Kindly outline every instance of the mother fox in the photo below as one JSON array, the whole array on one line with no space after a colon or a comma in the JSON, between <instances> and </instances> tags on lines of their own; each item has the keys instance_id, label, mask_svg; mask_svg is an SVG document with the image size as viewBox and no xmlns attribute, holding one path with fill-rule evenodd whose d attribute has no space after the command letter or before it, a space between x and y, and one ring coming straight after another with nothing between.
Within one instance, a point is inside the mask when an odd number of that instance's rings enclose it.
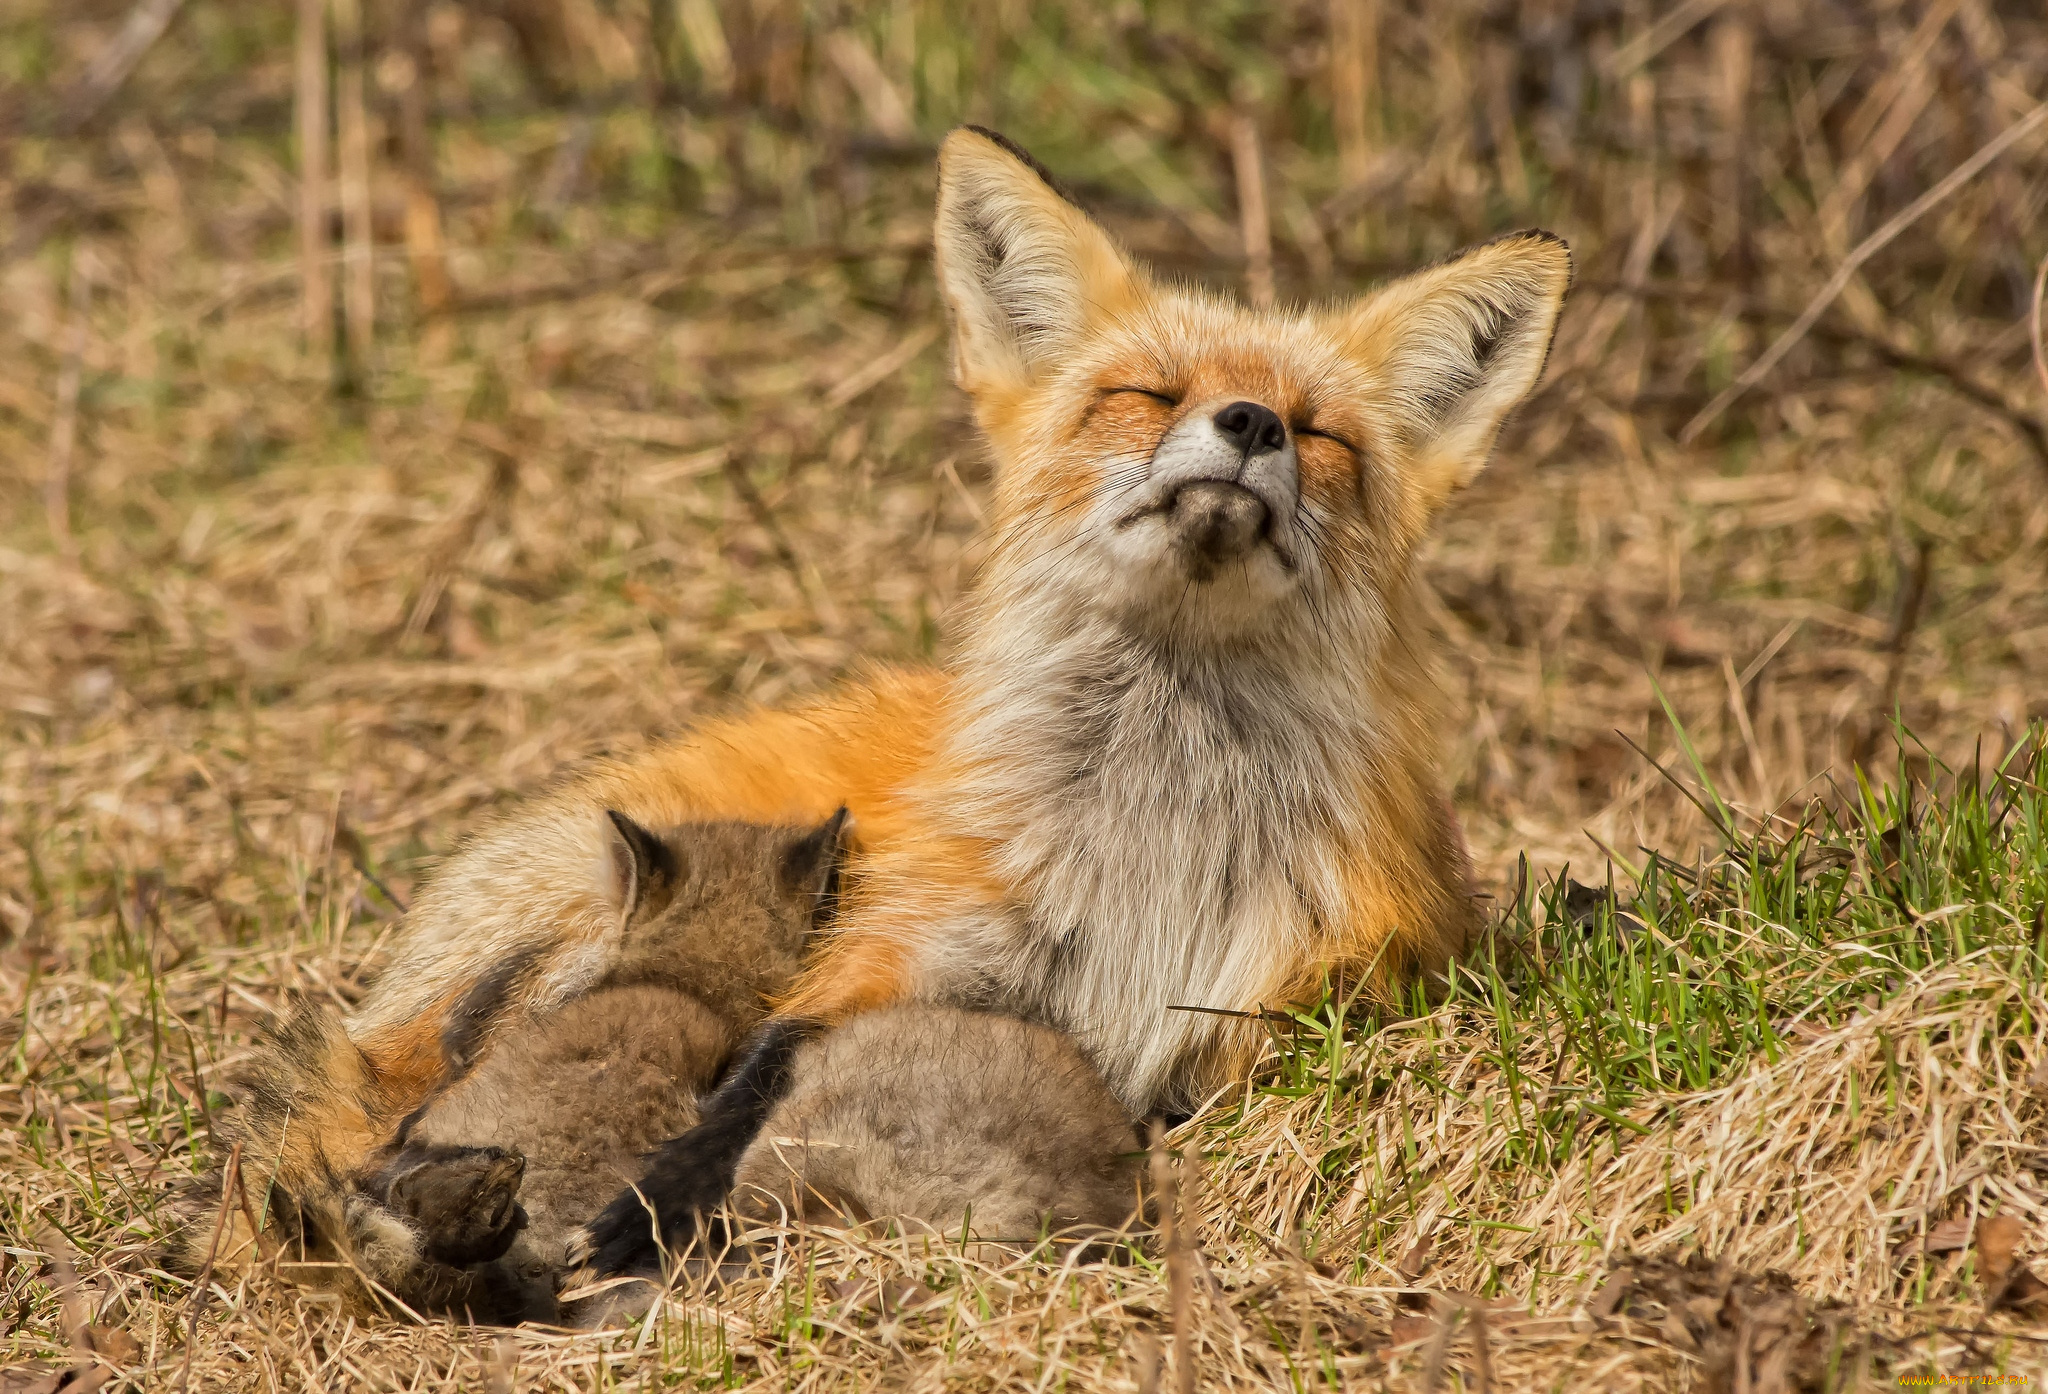
<instances>
[{"instance_id":1,"label":"mother fox","mask_svg":"<svg viewBox=\"0 0 2048 1394\"><path fill-rule=\"evenodd\" d=\"M274 1158L287 1196L341 1184L443 1076L445 1052L474 1053L473 1022L560 1000L601 977L619 936L605 810L657 827L703 818L812 823L846 805L854 837L833 932L779 1012L830 1023L904 998L999 1008L1046 1021L1078 1036L1135 1113L1186 1107L1250 1067L1257 1025L1226 1014L1312 998L1329 974L1383 988L1456 953L1475 925L1464 850L1439 788L1431 673L1414 580L1416 550L1439 506L1483 467L1506 416L1537 383L1571 274L1565 244L1542 232L1505 237L1335 309L1264 313L1151 280L1019 150L991 132L961 129L941 149L935 261L953 325L955 367L996 460L996 535L954 669L880 673L795 710L754 712L700 729L642 759L601 767L481 832L448 861L414 908L399 956L340 1036L302 1039L299 1081L248 1112L249 1158Z\"/></svg>"}]
</instances>

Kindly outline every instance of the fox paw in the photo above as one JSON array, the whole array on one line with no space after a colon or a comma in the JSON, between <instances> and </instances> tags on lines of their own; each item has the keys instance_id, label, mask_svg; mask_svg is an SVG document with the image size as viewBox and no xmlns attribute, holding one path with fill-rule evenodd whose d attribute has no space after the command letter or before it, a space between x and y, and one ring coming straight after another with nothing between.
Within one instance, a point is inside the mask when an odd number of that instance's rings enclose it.
<instances>
[{"instance_id":1,"label":"fox paw","mask_svg":"<svg viewBox=\"0 0 2048 1394\"><path fill-rule=\"evenodd\" d=\"M494 1147L407 1146L380 1174L382 1197L388 1208L409 1220L420 1235L425 1258L456 1267L495 1260L505 1253L528 1218L516 1199L525 1168L525 1158L518 1152Z\"/></svg>"},{"instance_id":2,"label":"fox paw","mask_svg":"<svg viewBox=\"0 0 2048 1394\"><path fill-rule=\"evenodd\" d=\"M682 1251L696 1241L730 1191L740 1161L777 1102L787 1094L796 1051L821 1028L817 1022L799 1018L775 1018L756 1031L725 1081L703 1102L700 1124L652 1152L639 1185L625 1189L575 1236L570 1247L569 1263L602 1277L660 1272L664 1252Z\"/></svg>"},{"instance_id":3,"label":"fox paw","mask_svg":"<svg viewBox=\"0 0 2048 1394\"><path fill-rule=\"evenodd\" d=\"M624 1190L572 1238L568 1262L599 1277L661 1272L665 1253L686 1250L701 1234L728 1193L731 1183L730 1142L715 1125L691 1130L657 1152L639 1183Z\"/></svg>"}]
</instances>

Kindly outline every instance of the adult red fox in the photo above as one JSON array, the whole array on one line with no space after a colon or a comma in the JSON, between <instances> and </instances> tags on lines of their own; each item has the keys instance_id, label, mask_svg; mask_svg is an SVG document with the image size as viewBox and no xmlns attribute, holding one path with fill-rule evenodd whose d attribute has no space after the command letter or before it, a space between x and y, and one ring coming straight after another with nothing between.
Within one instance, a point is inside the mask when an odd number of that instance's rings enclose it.
<instances>
[{"instance_id":1,"label":"adult red fox","mask_svg":"<svg viewBox=\"0 0 2048 1394\"><path fill-rule=\"evenodd\" d=\"M794 710L756 711L702 727L641 759L599 767L487 828L453 855L418 900L397 957L270 1136L245 1147L288 1191L351 1176L443 1075L443 1034L471 1031L464 1005L483 993L544 1006L601 978L622 932L607 886L606 808L655 827L708 818L809 824L846 805L852 841L832 931L778 1012L827 1024L903 1000L1000 1009L1072 1032L1134 1114L1188 1107L1247 1070L1261 1038L1256 1022L1224 1014L1310 999L1331 976L1378 990L1448 960L1476 925L1465 854L1437 777L1437 708L1413 559L1435 512L1485 465L1504 419L1538 381L1572 272L1565 243L1540 231L1505 236L1349 303L1305 311L1260 311L1154 279L1001 136L964 128L941 147L935 244L956 369L995 459L994 538L952 668L873 674ZM615 1223L600 1266L624 1266Z\"/></svg>"}]
</instances>

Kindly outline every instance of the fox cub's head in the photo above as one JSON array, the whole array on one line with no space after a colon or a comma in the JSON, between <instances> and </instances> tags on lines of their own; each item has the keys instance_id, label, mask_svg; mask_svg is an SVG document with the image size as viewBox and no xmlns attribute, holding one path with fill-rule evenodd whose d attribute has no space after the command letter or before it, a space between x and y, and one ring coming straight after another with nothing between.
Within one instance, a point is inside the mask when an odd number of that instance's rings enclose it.
<instances>
[{"instance_id":1,"label":"fox cub's head","mask_svg":"<svg viewBox=\"0 0 2048 1394\"><path fill-rule=\"evenodd\" d=\"M955 131L942 146L936 234L937 272L954 321L956 371L998 456L998 567L1008 567L1003 593L1080 606L1169 642L1287 632L1301 618L1329 640L1333 623L1368 641L1387 619L1381 599L1402 582L1410 556L1436 509L1483 468L1505 416L1537 383L1572 272L1566 244L1545 232L1522 233L1486 244L1346 305L1306 312L1253 311L1207 293L1158 285L1009 142L972 128Z\"/></svg>"},{"instance_id":2,"label":"fox cub's head","mask_svg":"<svg viewBox=\"0 0 2048 1394\"><path fill-rule=\"evenodd\" d=\"M607 900L619 915L622 937L613 954L610 982L667 981L696 990L707 967L728 987L764 992L781 992L798 971L810 936L834 911L849 822L844 808L810 829L746 822L691 822L657 833L614 809L605 812L606 854L598 873Z\"/></svg>"}]
</instances>

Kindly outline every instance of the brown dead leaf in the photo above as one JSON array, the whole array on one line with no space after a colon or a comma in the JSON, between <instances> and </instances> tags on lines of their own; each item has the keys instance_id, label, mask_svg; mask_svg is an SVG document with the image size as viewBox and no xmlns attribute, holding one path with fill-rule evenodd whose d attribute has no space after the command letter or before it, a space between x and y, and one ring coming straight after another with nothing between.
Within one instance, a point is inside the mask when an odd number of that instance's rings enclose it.
<instances>
[{"instance_id":1,"label":"brown dead leaf","mask_svg":"<svg viewBox=\"0 0 2048 1394\"><path fill-rule=\"evenodd\" d=\"M1433 1242L1431 1234L1425 1232L1420 1234L1399 1261L1397 1271L1404 1280L1412 1282L1420 1278L1429 1266Z\"/></svg>"},{"instance_id":2,"label":"brown dead leaf","mask_svg":"<svg viewBox=\"0 0 2048 1394\"><path fill-rule=\"evenodd\" d=\"M0 1370L0 1394L54 1394L61 1372L47 1362L36 1362L13 1369Z\"/></svg>"},{"instance_id":3,"label":"brown dead leaf","mask_svg":"<svg viewBox=\"0 0 2048 1394\"><path fill-rule=\"evenodd\" d=\"M96 1324L87 1326L84 1331L85 1343L93 1352L117 1369L127 1369L141 1360L142 1348L134 1337L120 1328Z\"/></svg>"},{"instance_id":4,"label":"brown dead leaf","mask_svg":"<svg viewBox=\"0 0 2048 1394\"><path fill-rule=\"evenodd\" d=\"M2048 1286L2017 1258L2017 1249L2024 1236L2024 1225L2015 1215L1998 1215L1981 1220L1975 1232L1978 1270L1988 1312L2007 1310L2033 1316L2048 1316Z\"/></svg>"},{"instance_id":5,"label":"brown dead leaf","mask_svg":"<svg viewBox=\"0 0 2048 1394\"><path fill-rule=\"evenodd\" d=\"M1964 1216L1938 1222L1929 1229L1925 1237L1923 1248L1926 1253L1935 1254L1957 1251L1969 1247L1973 1227L1970 1218Z\"/></svg>"},{"instance_id":6,"label":"brown dead leaf","mask_svg":"<svg viewBox=\"0 0 2048 1394\"><path fill-rule=\"evenodd\" d=\"M1634 1269L1624 1266L1612 1271L1590 1302L1590 1312L1595 1318L1604 1319L1612 1316L1633 1287L1635 1280Z\"/></svg>"},{"instance_id":7,"label":"brown dead leaf","mask_svg":"<svg viewBox=\"0 0 2048 1394\"><path fill-rule=\"evenodd\" d=\"M1854 855L1849 849L1835 846L1814 846L1804 850L1799 854L1795 863L1795 874L1803 881L1828 871L1840 869L1853 865Z\"/></svg>"},{"instance_id":8,"label":"brown dead leaf","mask_svg":"<svg viewBox=\"0 0 2048 1394\"><path fill-rule=\"evenodd\" d=\"M1430 1337L1435 1331L1438 1324L1436 1317L1405 1315L1396 1317L1392 1320L1388 1349L1395 1349L1413 1345Z\"/></svg>"},{"instance_id":9,"label":"brown dead leaf","mask_svg":"<svg viewBox=\"0 0 2048 1394\"><path fill-rule=\"evenodd\" d=\"M1995 1286L2003 1283L2010 1274L2014 1262L2015 1252L2024 1232L2022 1222L2015 1216L2001 1214L1985 1218L1977 1224L1975 1237L1979 1272L1987 1284Z\"/></svg>"},{"instance_id":10,"label":"brown dead leaf","mask_svg":"<svg viewBox=\"0 0 2048 1394\"><path fill-rule=\"evenodd\" d=\"M91 1394L113 1377L114 1371L104 1365L98 1364L55 1367L46 1362L38 1362L15 1369L0 1371L0 1394Z\"/></svg>"},{"instance_id":11,"label":"brown dead leaf","mask_svg":"<svg viewBox=\"0 0 2048 1394\"><path fill-rule=\"evenodd\" d=\"M1721 1394L1743 1389L1753 1394L1799 1394L1824 1387L1831 1371L1864 1347L1864 1339L1847 1311L1809 1303L1783 1274L1751 1275L1695 1254L1683 1263L1666 1260L1637 1260L1630 1265L1633 1281L1622 1302L1628 1316L1653 1324L1673 1348L1698 1354L1706 1388Z\"/></svg>"}]
</instances>

